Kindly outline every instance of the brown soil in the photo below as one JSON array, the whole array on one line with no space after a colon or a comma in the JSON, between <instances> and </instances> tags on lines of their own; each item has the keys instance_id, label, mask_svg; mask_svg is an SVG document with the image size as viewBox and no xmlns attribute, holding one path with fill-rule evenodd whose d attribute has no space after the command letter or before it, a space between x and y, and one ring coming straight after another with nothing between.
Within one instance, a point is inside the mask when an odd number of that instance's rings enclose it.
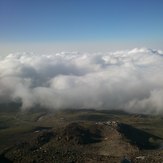
<instances>
[{"instance_id":1,"label":"brown soil","mask_svg":"<svg viewBox=\"0 0 163 163\"><path fill-rule=\"evenodd\" d=\"M24 139L18 143L17 143L11 148L3 152L0 158L0 162L20 162L24 163L29 162L33 163L48 162L66 162L64 163L83 162L93 163L100 162L112 162L118 163L123 160L123 157L126 156L128 160L132 160L132 162L146 162L153 160L159 162L163 161L161 157L163 151L153 152L152 149L156 149L157 146L150 142L150 139L159 139L158 137L154 136L127 124L111 121L109 122L102 122L98 123L90 122L75 122L59 128L36 127L31 133L27 133L23 135ZM150 152L146 152L147 148L151 150ZM143 155L143 157L139 156Z\"/></svg>"}]
</instances>

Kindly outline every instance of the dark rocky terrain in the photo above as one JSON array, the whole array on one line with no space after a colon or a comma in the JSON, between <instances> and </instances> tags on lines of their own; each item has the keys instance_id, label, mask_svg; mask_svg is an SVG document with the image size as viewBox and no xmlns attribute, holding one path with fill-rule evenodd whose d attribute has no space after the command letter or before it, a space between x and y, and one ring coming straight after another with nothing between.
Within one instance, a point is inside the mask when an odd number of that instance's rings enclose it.
<instances>
[{"instance_id":1,"label":"dark rocky terrain","mask_svg":"<svg viewBox=\"0 0 163 163\"><path fill-rule=\"evenodd\" d=\"M162 125L163 119L162 117L158 117L138 115L134 115L116 111L98 111L89 109L91 110L66 110L54 112L51 112L43 110L39 112L32 110L26 113L17 111L15 113L1 112L1 120L6 128L0 128L0 145L1 149L0 162L5 162L38 163L42 162L75 163L85 162L92 163L104 162L117 163L123 162L125 159L129 162L138 163L148 163L152 162L159 163L163 163L163 151L161 145L163 141ZM151 123L155 123L155 129L152 125L147 126L146 122ZM156 129L160 129L158 133Z\"/></svg>"}]
</instances>

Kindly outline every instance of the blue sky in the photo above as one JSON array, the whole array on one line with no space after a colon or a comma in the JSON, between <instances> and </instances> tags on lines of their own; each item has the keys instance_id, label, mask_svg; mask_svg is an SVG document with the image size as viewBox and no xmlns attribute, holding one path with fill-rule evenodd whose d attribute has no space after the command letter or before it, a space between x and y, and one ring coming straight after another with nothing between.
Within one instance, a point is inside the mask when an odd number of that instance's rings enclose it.
<instances>
[{"instance_id":1,"label":"blue sky","mask_svg":"<svg viewBox=\"0 0 163 163\"><path fill-rule=\"evenodd\" d=\"M163 38L163 0L0 0L0 35L1 51L5 51L5 49L8 49L25 50L21 47L28 47L27 50L34 48L36 44L38 48L44 46L49 49L48 45L54 46L54 44L64 50L64 47L68 46L73 49L78 46L83 44L83 49L87 49L86 44L90 43L90 50L94 43L94 45L103 47L104 43L107 48L107 43L114 46L124 44L124 47L137 46L150 46L162 48Z\"/></svg>"}]
</instances>

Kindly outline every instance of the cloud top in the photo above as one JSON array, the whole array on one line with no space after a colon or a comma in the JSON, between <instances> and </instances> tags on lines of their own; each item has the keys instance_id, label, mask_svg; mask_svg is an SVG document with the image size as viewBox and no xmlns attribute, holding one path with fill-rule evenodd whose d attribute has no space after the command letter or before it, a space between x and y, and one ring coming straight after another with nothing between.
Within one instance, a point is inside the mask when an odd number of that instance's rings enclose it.
<instances>
[{"instance_id":1,"label":"cloud top","mask_svg":"<svg viewBox=\"0 0 163 163\"><path fill-rule=\"evenodd\" d=\"M63 52L52 55L40 55L25 53L10 54L0 60L0 102L21 101L22 103L22 108L25 109L38 105L42 107L54 109L67 108L85 108L108 109L120 109L131 112L138 113L144 113L163 114L163 52L160 50L156 50L143 48L139 49L136 48L131 50L120 51L104 53L97 53L93 54L72 52L69 53Z\"/></svg>"}]
</instances>

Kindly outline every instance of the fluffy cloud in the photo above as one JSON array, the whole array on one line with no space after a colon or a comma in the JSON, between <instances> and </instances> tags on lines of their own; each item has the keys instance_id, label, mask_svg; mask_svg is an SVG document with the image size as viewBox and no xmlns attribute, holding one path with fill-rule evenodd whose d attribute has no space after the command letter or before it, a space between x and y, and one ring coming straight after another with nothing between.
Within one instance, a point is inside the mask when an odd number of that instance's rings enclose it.
<instances>
[{"instance_id":1,"label":"fluffy cloud","mask_svg":"<svg viewBox=\"0 0 163 163\"><path fill-rule=\"evenodd\" d=\"M23 109L29 108L39 104L42 107L55 109L64 108L86 108L109 109L122 109L130 112L143 113L163 113L163 51L143 48L141 49L137 49L104 53L93 54L83 53L68 53L64 52L51 55L40 55L24 53L11 54L5 57L0 60L0 102L21 101Z\"/></svg>"}]
</instances>

